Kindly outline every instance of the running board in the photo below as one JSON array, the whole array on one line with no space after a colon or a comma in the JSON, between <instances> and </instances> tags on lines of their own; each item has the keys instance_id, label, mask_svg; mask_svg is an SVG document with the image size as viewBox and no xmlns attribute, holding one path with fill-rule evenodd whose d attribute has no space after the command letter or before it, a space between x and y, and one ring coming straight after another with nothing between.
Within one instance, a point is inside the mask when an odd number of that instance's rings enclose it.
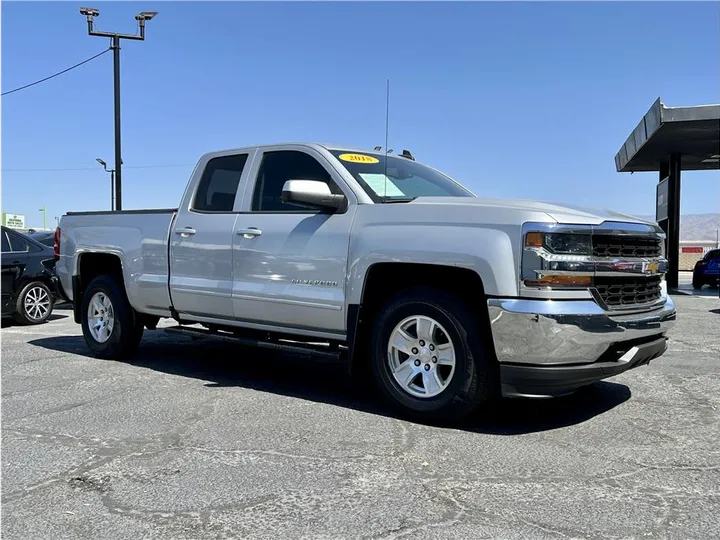
<instances>
[{"instance_id":1,"label":"running board","mask_svg":"<svg viewBox=\"0 0 720 540\"><path fill-rule=\"evenodd\" d=\"M330 361L343 361L347 355L345 349L337 347L333 350L330 346L314 345L286 340L269 340L239 335L231 332L210 330L184 326L173 326L164 329L166 333L187 336L199 339L213 339L227 341L249 346L296 354L301 354L320 358Z\"/></svg>"}]
</instances>

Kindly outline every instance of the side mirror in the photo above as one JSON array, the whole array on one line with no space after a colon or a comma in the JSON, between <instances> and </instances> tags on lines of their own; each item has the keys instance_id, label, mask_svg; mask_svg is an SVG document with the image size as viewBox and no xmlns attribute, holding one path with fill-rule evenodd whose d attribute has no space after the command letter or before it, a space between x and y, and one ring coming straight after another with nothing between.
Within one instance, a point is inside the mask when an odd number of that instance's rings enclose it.
<instances>
[{"instance_id":1,"label":"side mirror","mask_svg":"<svg viewBox=\"0 0 720 540\"><path fill-rule=\"evenodd\" d=\"M346 209L347 205L347 199L343 194L332 194L329 187L325 182L309 180L289 180L285 182L281 195L281 199L283 203L289 203L315 209L324 209L336 211L342 211Z\"/></svg>"}]
</instances>

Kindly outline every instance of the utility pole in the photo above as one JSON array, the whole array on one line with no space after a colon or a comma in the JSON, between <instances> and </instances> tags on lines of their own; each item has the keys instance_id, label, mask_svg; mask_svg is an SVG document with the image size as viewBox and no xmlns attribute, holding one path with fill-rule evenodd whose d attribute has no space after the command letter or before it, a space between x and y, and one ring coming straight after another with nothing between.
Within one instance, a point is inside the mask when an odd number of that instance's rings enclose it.
<instances>
[{"instance_id":1,"label":"utility pole","mask_svg":"<svg viewBox=\"0 0 720 540\"><path fill-rule=\"evenodd\" d=\"M115 169L108 170L106 162L100 158L96 158L96 161L104 168L105 172L109 172L111 177L111 202L110 209L111 211L115 210L114 204L115 198Z\"/></svg>"},{"instance_id":2,"label":"utility pole","mask_svg":"<svg viewBox=\"0 0 720 540\"><path fill-rule=\"evenodd\" d=\"M47 229L46 228L46 217L47 211L46 207L44 207L39 209L40 212L43 212L43 230Z\"/></svg>"},{"instance_id":3,"label":"utility pole","mask_svg":"<svg viewBox=\"0 0 720 540\"><path fill-rule=\"evenodd\" d=\"M124 39L144 41L145 37L145 22L150 20L156 16L158 12L142 12L135 16L139 26L139 35L135 35L95 31L93 27L94 17L99 16L99 9L82 7L79 13L87 17L88 31L89 36L109 37L111 41L111 48L113 52L114 78L114 126L115 148L115 166L114 170L115 182L115 206L117 210L122 210L122 185L121 130L120 95L120 40Z\"/></svg>"}]
</instances>

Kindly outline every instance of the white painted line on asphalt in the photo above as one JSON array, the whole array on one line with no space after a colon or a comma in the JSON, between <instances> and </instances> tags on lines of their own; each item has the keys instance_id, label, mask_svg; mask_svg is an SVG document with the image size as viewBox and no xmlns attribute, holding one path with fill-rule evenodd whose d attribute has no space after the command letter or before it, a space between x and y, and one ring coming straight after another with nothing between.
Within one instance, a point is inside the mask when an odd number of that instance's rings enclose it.
<instances>
[{"instance_id":1,"label":"white painted line on asphalt","mask_svg":"<svg viewBox=\"0 0 720 540\"><path fill-rule=\"evenodd\" d=\"M9 334L16 335L39 335L44 336L67 337L81 337L81 334L73 334L65 332L51 332L34 330L19 328L6 328L1 330L3 335Z\"/></svg>"}]
</instances>

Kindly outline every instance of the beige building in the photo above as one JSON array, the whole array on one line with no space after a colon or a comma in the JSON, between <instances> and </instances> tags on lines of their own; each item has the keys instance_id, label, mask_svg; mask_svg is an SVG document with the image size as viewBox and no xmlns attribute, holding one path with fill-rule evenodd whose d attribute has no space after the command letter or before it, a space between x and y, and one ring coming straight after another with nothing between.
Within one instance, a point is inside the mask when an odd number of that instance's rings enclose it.
<instances>
[{"instance_id":1,"label":"beige building","mask_svg":"<svg viewBox=\"0 0 720 540\"><path fill-rule=\"evenodd\" d=\"M686 240L680 241L679 258L679 271L692 271L696 262L702 258L704 254L711 250L720 247L716 241L695 241Z\"/></svg>"}]
</instances>

